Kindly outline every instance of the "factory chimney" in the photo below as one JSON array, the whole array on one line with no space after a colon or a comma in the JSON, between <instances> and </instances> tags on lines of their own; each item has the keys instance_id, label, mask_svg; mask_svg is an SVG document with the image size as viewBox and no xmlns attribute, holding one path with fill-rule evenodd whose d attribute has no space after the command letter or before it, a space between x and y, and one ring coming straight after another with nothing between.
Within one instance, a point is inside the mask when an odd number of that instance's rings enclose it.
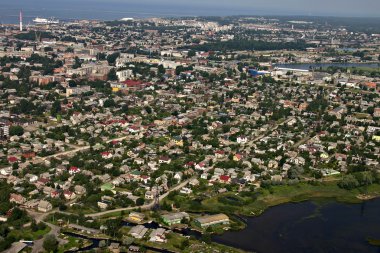
<instances>
[{"instance_id":1,"label":"factory chimney","mask_svg":"<svg viewBox=\"0 0 380 253\"><path fill-rule=\"evenodd\" d=\"M20 11L19 22L20 28L19 26L21 33L23 30L23 20L22 11Z\"/></svg>"}]
</instances>

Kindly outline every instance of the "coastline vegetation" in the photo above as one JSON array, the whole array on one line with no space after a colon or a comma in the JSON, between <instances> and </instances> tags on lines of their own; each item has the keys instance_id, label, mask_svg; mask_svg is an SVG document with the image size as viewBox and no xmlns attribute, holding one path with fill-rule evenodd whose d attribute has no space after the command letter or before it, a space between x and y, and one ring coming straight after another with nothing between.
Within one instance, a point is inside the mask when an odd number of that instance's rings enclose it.
<instances>
[{"instance_id":1,"label":"coastline vegetation","mask_svg":"<svg viewBox=\"0 0 380 253\"><path fill-rule=\"evenodd\" d=\"M380 184L373 184L368 186L364 186L349 190L340 188L334 180L329 182L305 183L301 183L293 185L284 185L272 186L266 189L261 188L255 192L245 192L235 193L229 192L201 200L197 199L197 204L191 199L180 208L192 212L218 213L222 212L231 215L237 215L256 216L262 214L267 208L285 203L296 202L319 199L331 199L339 202L348 203L360 203L365 199L380 196ZM366 198L361 197L366 195Z\"/></svg>"},{"instance_id":2,"label":"coastline vegetation","mask_svg":"<svg viewBox=\"0 0 380 253\"><path fill-rule=\"evenodd\" d=\"M367 242L371 245L375 246L379 246L380 248L380 239L368 238L367 237Z\"/></svg>"},{"instance_id":3,"label":"coastline vegetation","mask_svg":"<svg viewBox=\"0 0 380 253\"><path fill-rule=\"evenodd\" d=\"M334 74L338 72L345 73L349 72L348 71L352 74L356 75L360 75L372 77L380 77L380 65L379 63L379 67L375 68L367 67L342 67L330 66L326 68L316 69L316 71L320 71L329 73L330 74Z\"/></svg>"}]
</instances>

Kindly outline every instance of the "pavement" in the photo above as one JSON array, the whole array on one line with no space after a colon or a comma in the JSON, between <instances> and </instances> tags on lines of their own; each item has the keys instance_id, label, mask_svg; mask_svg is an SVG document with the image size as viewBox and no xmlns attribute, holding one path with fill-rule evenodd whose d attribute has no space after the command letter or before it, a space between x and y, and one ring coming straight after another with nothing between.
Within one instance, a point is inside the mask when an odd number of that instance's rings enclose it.
<instances>
[{"instance_id":1,"label":"pavement","mask_svg":"<svg viewBox=\"0 0 380 253\"><path fill-rule=\"evenodd\" d=\"M70 155L79 152L90 149L91 145L83 146L70 145L72 144L68 145L73 148L73 147L75 148L67 151L66 151L43 157L37 156L33 159L33 162L40 163L44 162L51 158L57 158L57 157ZM124 136L108 140L106 143L109 143L113 141L121 141L132 138L131 137L131 135L126 135L128 136ZM13 167L11 166L7 166L9 167L2 167L6 169L11 168Z\"/></svg>"},{"instance_id":2,"label":"pavement","mask_svg":"<svg viewBox=\"0 0 380 253\"><path fill-rule=\"evenodd\" d=\"M243 145L248 146L252 146L253 144L267 136L274 131L280 126L285 124L291 121L291 120L295 118L292 116L290 117L289 117L284 121L273 126L273 127L262 134L249 141L245 144Z\"/></svg>"},{"instance_id":3,"label":"pavement","mask_svg":"<svg viewBox=\"0 0 380 253\"><path fill-rule=\"evenodd\" d=\"M64 244L67 242L66 241L59 238L58 237L60 233L60 227L50 223L44 221L44 220L48 215L52 213L53 212L47 213L41 213L30 210L27 210L28 214L37 221L35 222L37 223L42 222L51 228L51 230L42 238L34 241L34 244L31 252L34 253L44 252L43 245L44 238L48 235L54 235L57 239L60 244Z\"/></svg>"},{"instance_id":4,"label":"pavement","mask_svg":"<svg viewBox=\"0 0 380 253\"><path fill-rule=\"evenodd\" d=\"M26 244L22 242L14 242L10 248L6 250L1 252L2 253L18 253L22 251L23 249L27 247L27 244Z\"/></svg>"},{"instance_id":5,"label":"pavement","mask_svg":"<svg viewBox=\"0 0 380 253\"><path fill-rule=\"evenodd\" d=\"M141 208L141 210L148 210L153 208L155 203L154 204L154 201L147 204L137 207L133 207L121 208L110 210L99 212L98 213L86 214L85 217L89 217L94 218L100 217L104 215L116 212L123 211L133 210L137 208ZM178 190L182 188L188 184L192 178L190 178L175 186L165 193L159 196L159 200L160 202L165 198L167 197L170 192Z\"/></svg>"},{"instance_id":6,"label":"pavement","mask_svg":"<svg viewBox=\"0 0 380 253\"><path fill-rule=\"evenodd\" d=\"M34 244L31 252L34 253L44 252L43 245L44 238L48 235L54 235L60 244L62 245L68 242L64 240L63 240L58 237L60 233L60 227L57 226L46 222L44 222L45 224L51 228L50 232L48 233L42 238L34 241Z\"/></svg>"}]
</instances>

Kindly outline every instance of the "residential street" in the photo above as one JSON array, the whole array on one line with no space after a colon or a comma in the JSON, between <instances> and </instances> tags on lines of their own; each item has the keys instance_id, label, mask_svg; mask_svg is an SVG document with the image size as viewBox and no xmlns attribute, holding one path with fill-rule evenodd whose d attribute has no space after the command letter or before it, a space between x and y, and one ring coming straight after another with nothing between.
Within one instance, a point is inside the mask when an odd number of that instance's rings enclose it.
<instances>
[{"instance_id":1,"label":"residential street","mask_svg":"<svg viewBox=\"0 0 380 253\"><path fill-rule=\"evenodd\" d=\"M143 210L147 210L151 209L154 205L154 201L153 201L148 204L144 205L140 207L133 207L121 208L110 210L105 211L91 214L84 215L87 217L97 218L107 214L116 212L120 211L124 211L133 210L137 208L141 208ZM178 190L182 188L187 185L192 178L186 180L172 188L168 191L160 196L159 199L160 203L164 198L166 198L170 192Z\"/></svg>"}]
</instances>

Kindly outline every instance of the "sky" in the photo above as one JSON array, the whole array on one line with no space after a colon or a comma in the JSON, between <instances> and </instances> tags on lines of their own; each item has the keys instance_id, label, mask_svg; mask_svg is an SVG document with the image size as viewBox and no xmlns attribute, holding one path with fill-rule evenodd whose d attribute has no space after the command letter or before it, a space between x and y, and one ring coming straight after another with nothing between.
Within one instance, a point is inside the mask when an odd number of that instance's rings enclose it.
<instances>
[{"instance_id":1,"label":"sky","mask_svg":"<svg viewBox=\"0 0 380 253\"><path fill-rule=\"evenodd\" d=\"M380 0L0 0L0 22L17 22L18 12L22 9L26 18L32 19L37 16L48 17L56 17L62 19L94 19L113 20L126 17L167 16L217 16L240 15L275 15L326 16L361 17L380 17Z\"/></svg>"}]
</instances>

